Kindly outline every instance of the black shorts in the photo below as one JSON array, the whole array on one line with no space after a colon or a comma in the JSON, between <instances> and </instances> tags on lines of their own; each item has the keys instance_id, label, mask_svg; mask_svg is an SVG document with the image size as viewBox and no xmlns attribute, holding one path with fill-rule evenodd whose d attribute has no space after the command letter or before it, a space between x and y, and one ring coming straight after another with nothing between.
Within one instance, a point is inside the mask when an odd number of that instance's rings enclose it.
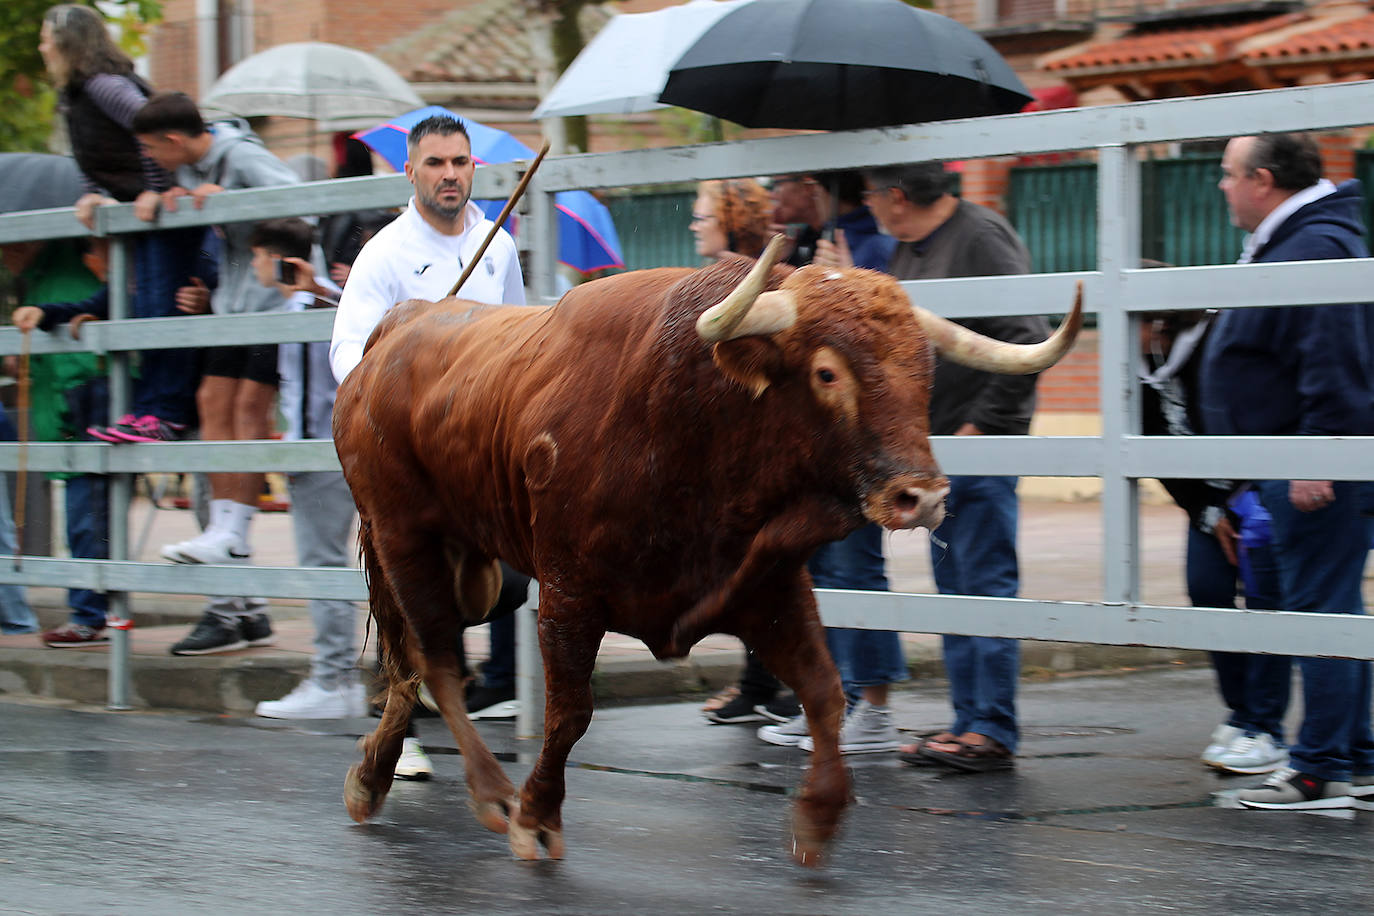
<instances>
[{"instance_id":1,"label":"black shorts","mask_svg":"<svg viewBox=\"0 0 1374 916\"><path fill-rule=\"evenodd\" d=\"M248 380L275 387L279 385L278 362L278 344L254 344L235 346L209 347L204 352L203 375Z\"/></svg>"}]
</instances>

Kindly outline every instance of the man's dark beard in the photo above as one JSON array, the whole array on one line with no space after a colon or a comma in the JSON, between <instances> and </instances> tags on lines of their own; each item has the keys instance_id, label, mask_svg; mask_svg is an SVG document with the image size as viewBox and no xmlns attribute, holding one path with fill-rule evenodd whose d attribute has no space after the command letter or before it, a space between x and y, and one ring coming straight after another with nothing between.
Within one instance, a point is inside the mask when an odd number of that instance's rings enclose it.
<instances>
[{"instance_id":1,"label":"man's dark beard","mask_svg":"<svg viewBox=\"0 0 1374 916\"><path fill-rule=\"evenodd\" d=\"M417 189L417 196L421 204L442 218L449 220L456 220L462 213L470 197L470 192L461 199L455 206L451 207L442 204L438 197L438 193L450 187L457 187L460 191L462 186L454 182L442 184L436 188L433 196L426 195Z\"/></svg>"}]
</instances>

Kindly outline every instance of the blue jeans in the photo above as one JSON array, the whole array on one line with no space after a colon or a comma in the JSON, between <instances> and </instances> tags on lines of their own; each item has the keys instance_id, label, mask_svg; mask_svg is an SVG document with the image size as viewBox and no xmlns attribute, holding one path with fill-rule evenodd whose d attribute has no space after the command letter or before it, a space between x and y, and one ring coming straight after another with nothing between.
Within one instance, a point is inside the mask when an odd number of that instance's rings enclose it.
<instances>
[{"instance_id":1,"label":"blue jeans","mask_svg":"<svg viewBox=\"0 0 1374 916\"><path fill-rule=\"evenodd\" d=\"M35 632L38 628L38 620L27 601L25 590L21 585L3 584L0 588L0 634L7 635ZM16 555L18 550L15 526L11 514L7 480L8 474L2 474L0 478L0 554ZM0 416L4 416L4 410L0 407Z\"/></svg>"},{"instance_id":2,"label":"blue jeans","mask_svg":"<svg viewBox=\"0 0 1374 916\"><path fill-rule=\"evenodd\" d=\"M827 645L840 674L847 695L852 699L860 688L903 681L908 675L904 651L898 633L891 631L828 627L826 631ZM842 540L825 544L815 552L807 564L815 587L875 591L889 591L882 546L882 527L869 523Z\"/></svg>"},{"instance_id":3,"label":"blue jeans","mask_svg":"<svg viewBox=\"0 0 1374 916\"><path fill-rule=\"evenodd\" d=\"M1268 733L1280 746L1284 745L1283 722L1290 700L1291 658L1284 656L1212 651L1211 657L1220 693L1230 712L1227 724L1253 734ZM1186 579L1190 602L1199 607L1234 608L1237 593L1238 569L1229 562L1215 536L1202 533L1190 525L1187 532ZM1254 593L1245 595L1245 608L1252 610L1272 610L1280 607L1278 574L1272 547L1252 547L1247 551L1255 586Z\"/></svg>"},{"instance_id":4,"label":"blue jeans","mask_svg":"<svg viewBox=\"0 0 1374 916\"><path fill-rule=\"evenodd\" d=\"M134 244L133 269L136 280L131 312L135 318L151 318L183 315L175 305L176 289L190 284L190 277L197 273L205 231L202 227L143 233ZM136 416L150 415L169 422L189 425L195 418L195 392L199 379L198 352L195 348L141 350L138 377L134 387L132 413Z\"/></svg>"},{"instance_id":5,"label":"blue jeans","mask_svg":"<svg viewBox=\"0 0 1374 916\"><path fill-rule=\"evenodd\" d=\"M1311 512L1298 512L1288 500L1289 481L1262 481L1256 485L1262 502L1271 515L1283 608L1294 611L1363 614L1362 577L1371 535L1371 520L1361 515L1369 483L1334 481L1334 499L1327 507ZM1318 779L1345 781L1354 773L1374 775L1374 737L1370 726L1371 676L1370 662L1335 658L1301 658L1297 660L1303 677L1304 717L1296 742L1290 749L1291 766Z\"/></svg>"},{"instance_id":6,"label":"blue jeans","mask_svg":"<svg viewBox=\"0 0 1374 916\"><path fill-rule=\"evenodd\" d=\"M107 478L97 475L80 475L65 482L68 544L73 558L88 559L107 559L109 555L109 506ZM105 626L108 604L105 593L83 588L68 589L68 602L71 609L70 621L97 629Z\"/></svg>"},{"instance_id":7,"label":"blue jeans","mask_svg":"<svg viewBox=\"0 0 1374 916\"><path fill-rule=\"evenodd\" d=\"M931 549L934 578L940 593L997 597L1015 597L1020 585L1016 546L1018 514L1017 477L951 476L946 519L933 534ZM1007 638L948 635L943 637L944 657L954 715L950 731L956 735L971 732L987 736L1015 753L1019 740L1015 701L1020 668L1020 642Z\"/></svg>"}]
</instances>

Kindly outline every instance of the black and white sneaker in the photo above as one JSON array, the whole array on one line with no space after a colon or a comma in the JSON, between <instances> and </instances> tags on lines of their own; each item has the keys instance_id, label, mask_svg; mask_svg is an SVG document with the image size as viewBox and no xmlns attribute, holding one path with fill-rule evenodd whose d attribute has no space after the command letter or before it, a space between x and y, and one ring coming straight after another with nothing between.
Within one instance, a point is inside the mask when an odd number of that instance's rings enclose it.
<instances>
[{"instance_id":1,"label":"black and white sneaker","mask_svg":"<svg viewBox=\"0 0 1374 916\"><path fill-rule=\"evenodd\" d=\"M801 707L794 694L787 692L764 704L759 704L754 707L756 711L775 723L780 724L788 723L801 714Z\"/></svg>"},{"instance_id":2,"label":"black and white sneaker","mask_svg":"<svg viewBox=\"0 0 1374 916\"><path fill-rule=\"evenodd\" d=\"M170 648L170 653L179 656L200 655L231 651L247 647L249 644L242 632L237 619L223 617L207 610L189 634Z\"/></svg>"},{"instance_id":3,"label":"black and white sneaker","mask_svg":"<svg viewBox=\"0 0 1374 916\"><path fill-rule=\"evenodd\" d=\"M239 631L247 646L257 647L274 645L275 637L269 616L265 613L255 613L238 617L238 625Z\"/></svg>"},{"instance_id":4,"label":"black and white sneaker","mask_svg":"<svg viewBox=\"0 0 1374 916\"><path fill-rule=\"evenodd\" d=\"M1283 767L1274 772L1264 783L1256 787L1239 791L1235 796L1241 806L1254 809L1283 810L1343 809L1353 807L1350 783L1324 780L1288 767Z\"/></svg>"},{"instance_id":5,"label":"black and white sneaker","mask_svg":"<svg viewBox=\"0 0 1374 916\"><path fill-rule=\"evenodd\" d=\"M758 698L741 694L722 707L704 713L705 718L713 724L734 724L771 723L776 721L760 711L762 706Z\"/></svg>"}]
</instances>

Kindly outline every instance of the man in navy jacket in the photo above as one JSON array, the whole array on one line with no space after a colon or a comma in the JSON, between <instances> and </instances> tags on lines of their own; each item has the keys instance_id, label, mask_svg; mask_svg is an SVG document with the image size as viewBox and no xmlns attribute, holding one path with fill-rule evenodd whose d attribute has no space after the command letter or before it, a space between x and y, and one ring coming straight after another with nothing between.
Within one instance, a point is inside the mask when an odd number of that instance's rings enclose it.
<instances>
[{"instance_id":1,"label":"man in navy jacket","mask_svg":"<svg viewBox=\"0 0 1374 916\"><path fill-rule=\"evenodd\" d=\"M1202 399L1205 433L1225 435L1374 435L1374 304L1227 310L1220 314L1203 354ZM1220 184L1235 224L1248 232L1241 263L1366 257L1360 184L1349 180L1338 187L1323 179L1319 151L1306 134L1274 134L1234 138L1226 147ZM1370 663L1343 659L1302 658L1304 719L1297 741L1290 750L1290 766L1276 771L1263 785L1237 794L1243 807L1292 810L1360 807L1374 809L1374 738L1370 729ZM1371 534L1371 519L1361 514L1369 484L1360 481L1258 481L1259 497L1273 518L1274 553L1279 567L1281 608L1299 611L1363 614L1361 580Z\"/></svg>"}]
</instances>

